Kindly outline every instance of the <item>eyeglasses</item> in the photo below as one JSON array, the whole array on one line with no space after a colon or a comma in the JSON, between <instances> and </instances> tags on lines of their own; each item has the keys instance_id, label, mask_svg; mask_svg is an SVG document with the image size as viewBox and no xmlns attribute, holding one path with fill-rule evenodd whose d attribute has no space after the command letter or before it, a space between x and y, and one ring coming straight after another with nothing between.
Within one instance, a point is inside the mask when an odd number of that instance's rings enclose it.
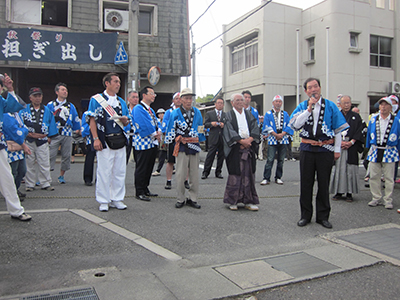
<instances>
[{"instance_id":1,"label":"eyeglasses","mask_svg":"<svg viewBox=\"0 0 400 300\"><path fill-rule=\"evenodd\" d=\"M148 93L148 95L153 96L157 97L156 96L158 95L154 93Z\"/></svg>"}]
</instances>

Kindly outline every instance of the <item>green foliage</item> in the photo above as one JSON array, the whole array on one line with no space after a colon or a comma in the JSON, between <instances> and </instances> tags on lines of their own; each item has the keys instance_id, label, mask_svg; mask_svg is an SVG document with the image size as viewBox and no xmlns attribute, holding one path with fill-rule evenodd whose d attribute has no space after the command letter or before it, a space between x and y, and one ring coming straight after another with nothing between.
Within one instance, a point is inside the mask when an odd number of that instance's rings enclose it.
<instances>
[{"instance_id":1,"label":"green foliage","mask_svg":"<svg viewBox=\"0 0 400 300\"><path fill-rule=\"evenodd\" d=\"M212 94L208 94L204 97L197 97L196 99L196 103L203 103L210 102L214 97L214 95Z\"/></svg>"}]
</instances>

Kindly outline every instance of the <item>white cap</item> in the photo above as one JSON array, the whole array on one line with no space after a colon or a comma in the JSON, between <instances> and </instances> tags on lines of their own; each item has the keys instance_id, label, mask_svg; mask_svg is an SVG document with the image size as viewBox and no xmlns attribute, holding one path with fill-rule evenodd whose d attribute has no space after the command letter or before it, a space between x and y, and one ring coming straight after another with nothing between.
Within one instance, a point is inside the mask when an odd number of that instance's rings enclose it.
<instances>
[{"instance_id":1,"label":"white cap","mask_svg":"<svg viewBox=\"0 0 400 300\"><path fill-rule=\"evenodd\" d=\"M398 97L394 95L391 95L387 97L391 100L395 100L398 104L399 102L399 101Z\"/></svg>"},{"instance_id":2,"label":"white cap","mask_svg":"<svg viewBox=\"0 0 400 300\"><path fill-rule=\"evenodd\" d=\"M392 102L390 98L388 97L381 97L383 98L379 99L378 104L379 104L384 101L390 105L392 106Z\"/></svg>"},{"instance_id":3,"label":"white cap","mask_svg":"<svg viewBox=\"0 0 400 300\"><path fill-rule=\"evenodd\" d=\"M272 103L273 102L276 100L281 100L283 103L283 99L280 95L276 95L273 99Z\"/></svg>"}]
</instances>

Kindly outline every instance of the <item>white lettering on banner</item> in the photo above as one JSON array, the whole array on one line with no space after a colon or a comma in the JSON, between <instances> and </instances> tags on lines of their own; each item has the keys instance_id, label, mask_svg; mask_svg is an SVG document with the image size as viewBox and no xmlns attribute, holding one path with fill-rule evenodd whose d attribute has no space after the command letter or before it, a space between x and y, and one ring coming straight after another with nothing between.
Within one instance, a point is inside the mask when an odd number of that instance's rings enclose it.
<instances>
[{"instance_id":1,"label":"white lettering on banner","mask_svg":"<svg viewBox=\"0 0 400 300\"><path fill-rule=\"evenodd\" d=\"M5 44L1 46L3 46L4 50L2 50L2 52L6 58L16 56L21 57L22 55L19 51L19 47L20 43L17 41L10 42L8 39L5 39Z\"/></svg>"},{"instance_id":2,"label":"white lettering on banner","mask_svg":"<svg viewBox=\"0 0 400 300\"><path fill-rule=\"evenodd\" d=\"M43 42L39 42L35 41L33 51L34 51L33 55L36 59L40 59L41 57L41 55L46 55L46 52L44 50L46 46L50 45L50 42L47 41Z\"/></svg>"},{"instance_id":3,"label":"white lettering on banner","mask_svg":"<svg viewBox=\"0 0 400 300\"><path fill-rule=\"evenodd\" d=\"M62 51L62 56L61 58L62 60L71 59L75 61L76 61L77 58L74 52L75 52L76 48L75 46L68 43L66 43L66 46L61 45Z\"/></svg>"},{"instance_id":4,"label":"white lettering on banner","mask_svg":"<svg viewBox=\"0 0 400 300\"><path fill-rule=\"evenodd\" d=\"M102 52L100 51L98 56L96 58L93 53L94 47L92 44L89 44L90 50L89 55L91 60L96 61L100 61L102 58Z\"/></svg>"}]
</instances>

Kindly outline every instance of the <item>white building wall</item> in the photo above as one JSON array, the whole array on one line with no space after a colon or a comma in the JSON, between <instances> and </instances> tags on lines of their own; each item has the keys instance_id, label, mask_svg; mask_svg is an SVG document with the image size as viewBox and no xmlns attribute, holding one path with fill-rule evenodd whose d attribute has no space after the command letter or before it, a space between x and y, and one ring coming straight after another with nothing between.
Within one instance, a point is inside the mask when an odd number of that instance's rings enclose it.
<instances>
[{"instance_id":1,"label":"white building wall","mask_svg":"<svg viewBox=\"0 0 400 300\"><path fill-rule=\"evenodd\" d=\"M264 112L271 107L271 100L274 95L279 94L286 96L295 95L296 75L296 28L300 28L300 86L307 77L316 77L321 80L322 94L329 99L335 101L338 94L348 94L353 98L353 102L359 105L363 117L367 118L370 106L370 97L383 95L389 93L389 81L400 81L399 58L400 40L400 31L397 11L389 10L389 0L386 0L385 9L376 8L376 0L326 0L304 11L288 6L275 3L270 3L263 9L232 30L224 38L225 45L253 30L257 29L259 33L259 62L258 67L233 74L230 73L230 47L224 47L224 57L223 92L228 94L232 92L239 92L245 89L251 90L253 94L263 94L264 98L263 102ZM393 38L392 47L392 68L384 68L370 67L370 34ZM308 43L306 39L311 36L315 36L315 62L310 64L304 64L308 59ZM327 49L326 44L327 30L329 26L329 94L327 94L326 75L326 67ZM350 31L358 32L358 51L349 51L350 45ZM302 100L307 98L301 86L301 96ZM395 0L396 9L400 9L400 0ZM239 21L237 20L226 26L231 27Z\"/></svg>"}]
</instances>

